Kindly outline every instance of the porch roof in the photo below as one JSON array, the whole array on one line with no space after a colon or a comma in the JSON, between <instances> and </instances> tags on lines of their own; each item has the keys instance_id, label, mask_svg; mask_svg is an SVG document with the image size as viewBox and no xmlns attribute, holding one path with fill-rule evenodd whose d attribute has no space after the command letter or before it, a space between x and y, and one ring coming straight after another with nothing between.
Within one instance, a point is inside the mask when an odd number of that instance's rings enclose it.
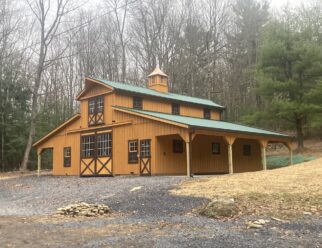
<instances>
[{"instance_id":1,"label":"porch roof","mask_svg":"<svg viewBox=\"0 0 322 248\"><path fill-rule=\"evenodd\" d=\"M134 114L138 114L148 116L159 119L186 125L190 128L213 129L213 130L222 131L243 133L254 134L268 136L272 136L291 139L292 137L288 135L257 128L247 126L228 122L224 121L219 121L201 118L184 116L180 115L175 115L157 112L148 111L144 110L140 110L129 108L117 106L112 106L115 108L120 110L124 110L130 112Z\"/></svg>"}]
</instances>

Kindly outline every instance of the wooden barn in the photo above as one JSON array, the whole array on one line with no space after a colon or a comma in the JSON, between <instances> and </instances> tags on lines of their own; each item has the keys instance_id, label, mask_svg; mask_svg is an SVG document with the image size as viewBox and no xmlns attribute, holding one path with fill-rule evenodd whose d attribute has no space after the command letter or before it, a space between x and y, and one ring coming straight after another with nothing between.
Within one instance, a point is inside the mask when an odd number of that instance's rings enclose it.
<instances>
[{"instance_id":1,"label":"wooden barn","mask_svg":"<svg viewBox=\"0 0 322 248\"><path fill-rule=\"evenodd\" d=\"M85 78L85 87L76 98L80 103L80 113L74 116L36 142L33 146L37 149L39 170L41 165L41 155L45 149L53 149L53 175L103 176L126 175L180 175L228 173L253 171L266 169L266 147L269 142L282 142L290 149L290 161L292 161L291 137L278 133L236 124L222 121L222 114L224 107L210 100L176 94L169 92L168 76L157 67L148 77L147 87L141 87L94 78Z\"/></svg>"}]
</instances>

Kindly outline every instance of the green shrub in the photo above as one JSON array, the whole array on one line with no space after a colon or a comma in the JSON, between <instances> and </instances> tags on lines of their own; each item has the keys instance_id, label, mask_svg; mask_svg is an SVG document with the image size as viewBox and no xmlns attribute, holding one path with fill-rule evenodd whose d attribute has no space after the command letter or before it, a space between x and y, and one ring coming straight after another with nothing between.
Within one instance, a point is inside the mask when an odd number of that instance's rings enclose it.
<instances>
[{"instance_id":1,"label":"green shrub","mask_svg":"<svg viewBox=\"0 0 322 248\"><path fill-rule=\"evenodd\" d=\"M270 169L274 169L284 167L289 165L289 157L287 156L267 156L267 168ZM296 164L313 160L316 158L313 156L306 156L299 154L293 156L293 164Z\"/></svg>"}]
</instances>

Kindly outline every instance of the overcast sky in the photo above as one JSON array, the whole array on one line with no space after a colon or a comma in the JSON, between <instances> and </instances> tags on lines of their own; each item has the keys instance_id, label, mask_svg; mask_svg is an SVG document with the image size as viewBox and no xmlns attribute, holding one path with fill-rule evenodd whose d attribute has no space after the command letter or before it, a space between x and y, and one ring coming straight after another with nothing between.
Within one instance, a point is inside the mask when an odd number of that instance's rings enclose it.
<instances>
[{"instance_id":1,"label":"overcast sky","mask_svg":"<svg viewBox=\"0 0 322 248\"><path fill-rule=\"evenodd\" d=\"M300 0L271 0L271 6L277 8L278 8L288 3L292 5L296 5L300 3L302 1Z\"/></svg>"}]
</instances>

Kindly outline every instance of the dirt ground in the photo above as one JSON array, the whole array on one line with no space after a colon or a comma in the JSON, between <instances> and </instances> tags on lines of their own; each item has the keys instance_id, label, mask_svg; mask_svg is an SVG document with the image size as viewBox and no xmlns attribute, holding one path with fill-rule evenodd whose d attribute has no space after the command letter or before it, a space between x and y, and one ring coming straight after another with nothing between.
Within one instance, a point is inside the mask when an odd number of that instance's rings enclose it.
<instances>
[{"instance_id":1,"label":"dirt ground","mask_svg":"<svg viewBox=\"0 0 322 248\"><path fill-rule=\"evenodd\" d=\"M191 182L204 180L204 176L191 179L183 177L130 177L96 178L62 177L43 176L38 177L31 175L27 176L8 178L0 180L0 247L148 247L259 247L294 247L322 247L322 218L315 216L305 216L289 221L277 221L266 215L246 215L236 218L221 220L215 220L198 215L196 209L210 201L207 197L201 197L181 196L170 193L172 189L177 188L187 180ZM56 209L78 201L106 204L112 208L112 214L104 217L66 217L54 215ZM269 219L270 222L260 229L248 229L245 223L251 220L255 220L259 218ZM221 177L212 176L213 179Z\"/></svg>"},{"instance_id":2,"label":"dirt ground","mask_svg":"<svg viewBox=\"0 0 322 248\"><path fill-rule=\"evenodd\" d=\"M318 216L322 216L322 158L296 165L278 169L230 175L224 175L220 177L210 177L192 181L187 181L171 192L179 195L201 197L212 199L220 197L230 198L234 198L238 205L241 214L268 214L283 218L288 218L297 217L304 214L310 214Z\"/></svg>"}]
</instances>

